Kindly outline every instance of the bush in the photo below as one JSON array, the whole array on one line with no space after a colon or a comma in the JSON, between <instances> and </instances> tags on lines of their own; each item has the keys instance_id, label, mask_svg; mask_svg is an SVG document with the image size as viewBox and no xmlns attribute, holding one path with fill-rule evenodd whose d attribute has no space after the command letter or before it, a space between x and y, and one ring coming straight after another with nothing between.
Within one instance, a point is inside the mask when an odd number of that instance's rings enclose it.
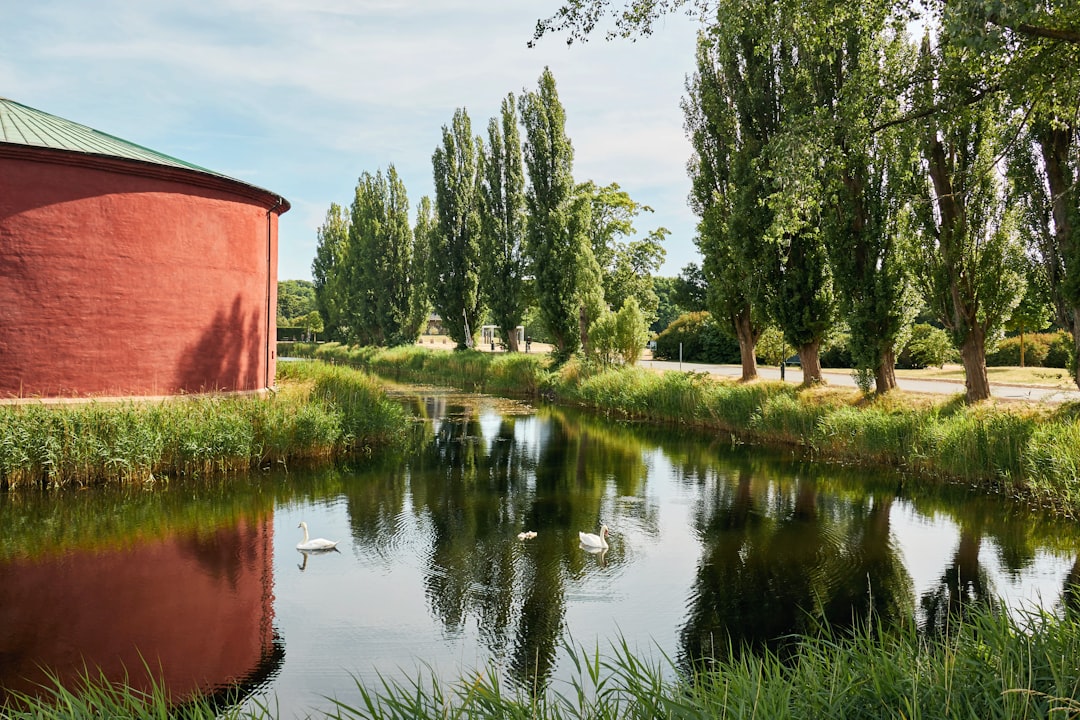
<instances>
[{"instance_id":1,"label":"bush","mask_svg":"<svg viewBox=\"0 0 1080 720\"><path fill-rule=\"evenodd\" d=\"M689 362L737 364L741 362L738 342L726 333L708 312L694 312L681 315L658 336L654 357L658 359L679 360L679 344L682 343L682 359Z\"/></svg>"},{"instance_id":2,"label":"bush","mask_svg":"<svg viewBox=\"0 0 1080 720\"><path fill-rule=\"evenodd\" d=\"M758 362L768 365L779 365L787 359L795 350L788 345L781 330L774 326L768 326L761 332L755 349Z\"/></svg>"},{"instance_id":3,"label":"bush","mask_svg":"<svg viewBox=\"0 0 1080 720\"><path fill-rule=\"evenodd\" d=\"M1045 361L1045 366L1055 368L1070 368L1074 353L1074 344L1071 334L1063 331L1051 334L1051 339L1048 346L1048 351Z\"/></svg>"},{"instance_id":4,"label":"bush","mask_svg":"<svg viewBox=\"0 0 1080 720\"><path fill-rule=\"evenodd\" d=\"M942 367L955 353L948 334L943 330L924 323L913 325L910 339L897 358L897 366L906 369L920 369L928 367Z\"/></svg>"},{"instance_id":5,"label":"bush","mask_svg":"<svg viewBox=\"0 0 1080 720\"><path fill-rule=\"evenodd\" d=\"M594 320L589 330L589 349L593 356L604 366L614 365L618 360L617 323L615 313L607 311Z\"/></svg>"},{"instance_id":6,"label":"bush","mask_svg":"<svg viewBox=\"0 0 1080 720\"><path fill-rule=\"evenodd\" d=\"M850 345L850 333L842 332L834 335L825 341L820 351L820 363L823 368L853 368L853 360Z\"/></svg>"},{"instance_id":7,"label":"bush","mask_svg":"<svg viewBox=\"0 0 1080 720\"><path fill-rule=\"evenodd\" d=\"M1049 335L1043 334L1026 334L1023 338L1023 363L1021 363L1021 336L1006 338L998 343L996 348L986 354L986 363L988 367L1015 366L1040 367L1045 366L1045 361L1049 351Z\"/></svg>"}]
</instances>

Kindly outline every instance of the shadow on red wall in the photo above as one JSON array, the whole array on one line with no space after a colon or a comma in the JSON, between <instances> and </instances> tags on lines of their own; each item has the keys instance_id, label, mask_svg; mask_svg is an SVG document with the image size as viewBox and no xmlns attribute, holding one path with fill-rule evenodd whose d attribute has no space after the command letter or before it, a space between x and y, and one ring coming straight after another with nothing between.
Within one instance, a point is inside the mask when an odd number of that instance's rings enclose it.
<instances>
[{"instance_id":1,"label":"shadow on red wall","mask_svg":"<svg viewBox=\"0 0 1080 720\"><path fill-rule=\"evenodd\" d=\"M259 371L264 367L266 348L263 337L262 319L259 312L244 313L241 297L237 295L228 311L218 311L210 324L204 329L196 342L185 349L176 372L175 387L190 392L222 390L229 391L265 387Z\"/></svg>"}]
</instances>

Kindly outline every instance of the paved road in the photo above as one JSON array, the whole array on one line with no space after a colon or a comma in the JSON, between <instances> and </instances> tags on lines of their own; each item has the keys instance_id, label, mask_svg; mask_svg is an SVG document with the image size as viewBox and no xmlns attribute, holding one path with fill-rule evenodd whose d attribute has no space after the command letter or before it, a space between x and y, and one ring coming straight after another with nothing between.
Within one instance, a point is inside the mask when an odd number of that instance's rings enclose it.
<instances>
[{"instance_id":1,"label":"paved road","mask_svg":"<svg viewBox=\"0 0 1080 720\"><path fill-rule=\"evenodd\" d=\"M1037 401L1055 404L1072 401L1080 401L1080 391L1031 386L1009 385L991 382L992 396L1002 399ZM898 388L912 392L950 394L962 393L966 390L962 381L898 378ZM741 367L737 365L720 365L693 363L681 363L682 371L706 372L713 375L736 378L741 376ZM828 384L843 387L855 387L855 382L849 370L823 370L823 376ZM680 370L680 363L676 362L645 359L639 361L638 365L663 370ZM785 371L785 381L797 384L802 382L803 377L801 369L789 366ZM759 376L765 379L780 380L780 371L777 367L758 367Z\"/></svg>"}]
</instances>

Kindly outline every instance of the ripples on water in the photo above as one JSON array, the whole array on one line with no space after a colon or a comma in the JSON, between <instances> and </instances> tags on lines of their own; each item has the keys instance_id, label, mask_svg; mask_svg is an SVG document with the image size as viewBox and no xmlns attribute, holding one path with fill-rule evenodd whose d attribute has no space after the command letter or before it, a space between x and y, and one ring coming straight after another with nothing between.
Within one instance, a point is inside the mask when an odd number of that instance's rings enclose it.
<instances>
[{"instance_id":1,"label":"ripples on water","mask_svg":"<svg viewBox=\"0 0 1080 720\"><path fill-rule=\"evenodd\" d=\"M327 695L356 702L354 682L414 676L424 667L450 678L490 664L510 682L531 687L567 678L562 645L568 641L603 651L620 638L645 653L664 652L687 667L738 642L777 646L783 636L826 622L841 629L871 614L887 622L915 619L932 633L955 611L1000 597L1013 607L1038 601L1053 609L1071 597L1064 589L1077 574L1078 533L1073 525L956 491L917 492L895 476L855 474L715 444L709 438L589 419L551 408L534 411L519 403L434 391L400 396L419 418L415 452L366 466L159 487L0 494L0 688L26 690L43 664L70 678L85 657L115 675L155 657L176 692L206 691L235 679L289 716L327 705ZM317 535L339 540L340 552L305 556L295 550L300 519ZM609 551L593 555L578 547L578 530L597 532L602 521L612 529ZM534 540L518 541L521 530L537 531Z\"/></svg>"}]
</instances>

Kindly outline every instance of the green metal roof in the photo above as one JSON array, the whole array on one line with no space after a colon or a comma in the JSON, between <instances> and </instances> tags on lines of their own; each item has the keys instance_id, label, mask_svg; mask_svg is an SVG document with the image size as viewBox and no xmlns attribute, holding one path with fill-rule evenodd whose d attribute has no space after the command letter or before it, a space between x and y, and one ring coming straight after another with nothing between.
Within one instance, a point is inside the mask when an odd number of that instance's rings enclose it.
<instances>
[{"instance_id":1,"label":"green metal roof","mask_svg":"<svg viewBox=\"0 0 1080 720\"><path fill-rule=\"evenodd\" d=\"M0 96L0 142L132 160L148 163L191 170L240 182L221 174L82 125L21 104Z\"/></svg>"}]
</instances>

